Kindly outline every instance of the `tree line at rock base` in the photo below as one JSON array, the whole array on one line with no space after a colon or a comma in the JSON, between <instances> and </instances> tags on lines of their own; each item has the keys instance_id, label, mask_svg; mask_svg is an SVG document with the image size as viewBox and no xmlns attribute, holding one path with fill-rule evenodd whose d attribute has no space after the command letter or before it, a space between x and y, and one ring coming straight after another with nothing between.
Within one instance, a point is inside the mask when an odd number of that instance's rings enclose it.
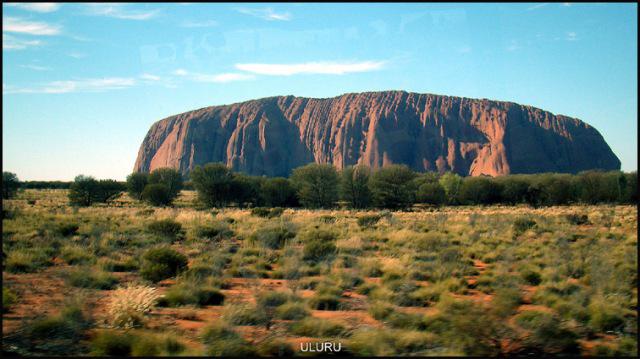
<instances>
[{"instance_id":1,"label":"tree line at rock base","mask_svg":"<svg viewBox=\"0 0 640 359\"><path fill-rule=\"evenodd\" d=\"M109 201L125 191L133 198L156 206L171 205L182 189L195 189L201 205L207 207L300 207L313 209L343 206L356 209L381 208L398 210L411 208L414 204L439 206L444 205L480 205L503 204L507 205L526 204L534 207L575 204L637 204L637 173L591 171L574 174L547 173L510 175L498 177L463 177L450 172L439 174L434 172L418 173L403 165L392 165L374 170L362 165L350 166L338 171L333 165L312 163L295 169L289 178L277 177L252 176L233 171L222 163L211 163L196 167L188 176L190 181L186 182L180 172L170 168L160 168L148 173L132 173L124 183L113 180L97 180L91 177L78 175L72 183L35 181L20 183L16 175L9 172L3 172L3 199L12 198L20 188L68 188L70 204L78 206L88 206Z\"/></svg>"}]
</instances>

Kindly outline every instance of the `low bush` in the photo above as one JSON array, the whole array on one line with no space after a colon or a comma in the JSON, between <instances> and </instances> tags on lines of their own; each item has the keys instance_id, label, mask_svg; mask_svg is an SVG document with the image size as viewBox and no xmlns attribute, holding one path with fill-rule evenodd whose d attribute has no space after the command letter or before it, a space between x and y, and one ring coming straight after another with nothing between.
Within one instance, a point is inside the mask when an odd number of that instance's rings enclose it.
<instances>
[{"instance_id":1,"label":"low bush","mask_svg":"<svg viewBox=\"0 0 640 359\"><path fill-rule=\"evenodd\" d=\"M571 213L573 214L569 214L565 215L565 218L569 224L576 225L586 225L591 224L590 219L589 221L588 215L584 214L580 215L581 214Z\"/></svg>"},{"instance_id":2,"label":"low bush","mask_svg":"<svg viewBox=\"0 0 640 359\"><path fill-rule=\"evenodd\" d=\"M318 262L332 258L335 253L336 253L337 249L335 242L337 237L335 233L325 230L319 229L315 229L306 233L302 238L304 244L303 251L303 259L312 262Z\"/></svg>"},{"instance_id":3,"label":"low bush","mask_svg":"<svg viewBox=\"0 0 640 359\"><path fill-rule=\"evenodd\" d=\"M579 346L576 340L577 336L574 332L564 327L559 319L553 314L537 311L526 311L516 316L515 320L518 325L530 331L531 335L525 340L526 347L550 354L575 354L579 353Z\"/></svg>"},{"instance_id":4,"label":"low bush","mask_svg":"<svg viewBox=\"0 0 640 359\"><path fill-rule=\"evenodd\" d=\"M249 237L249 241L258 245L264 248L273 249L279 249L283 247L288 240L294 238L296 234L291 225L279 223L265 225L265 227L256 229Z\"/></svg>"},{"instance_id":5,"label":"low bush","mask_svg":"<svg viewBox=\"0 0 640 359\"><path fill-rule=\"evenodd\" d=\"M206 354L210 356L220 356L225 357L229 356L244 357L249 357L255 354L254 348L239 335L229 327L221 322L207 327L203 330L202 339L207 347Z\"/></svg>"},{"instance_id":6,"label":"low bush","mask_svg":"<svg viewBox=\"0 0 640 359\"><path fill-rule=\"evenodd\" d=\"M5 266L5 270L11 273L32 273L51 265L51 259L45 252L38 248L29 248L25 249L17 249L9 252L6 259Z\"/></svg>"},{"instance_id":7,"label":"low bush","mask_svg":"<svg viewBox=\"0 0 640 359\"><path fill-rule=\"evenodd\" d=\"M369 228L373 226L379 222L382 218L382 216L377 214L374 214L370 215L365 215L358 218L357 221L358 226L362 228Z\"/></svg>"},{"instance_id":8,"label":"low bush","mask_svg":"<svg viewBox=\"0 0 640 359\"><path fill-rule=\"evenodd\" d=\"M289 343L282 339L272 339L261 342L257 348L257 352L258 356L267 357L293 357L296 353Z\"/></svg>"},{"instance_id":9,"label":"low bush","mask_svg":"<svg viewBox=\"0 0 640 359\"><path fill-rule=\"evenodd\" d=\"M66 281L69 285L80 288L107 290L112 289L118 282L117 278L110 274L96 268L86 267L79 267L68 270L65 274Z\"/></svg>"},{"instance_id":10,"label":"low bush","mask_svg":"<svg viewBox=\"0 0 640 359\"><path fill-rule=\"evenodd\" d=\"M251 214L255 216L266 218L273 218L280 217L284 212L284 208L280 207L269 208L261 207L256 207L251 210Z\"/></svg>"},{"instance_id":11,"label":"low bush","mask_svg":"<svg viewBox=\"0 0 640 359\"><path fill-rule=\"evenodd\" d=\"M182 238L184 234L182 227L180 223L170 219L163 219L150 222L147 226L147 230L151 233L160 236L169 238L173 240L178 240Z\"/></svg>"},{"instance_id":12,"label":"low bush","mask_svg":"<svg viewBox=\"0 0 640 359\"><path fill-rule=\"evenodd\" d=\"M230 229L227 223L219 222L214 222L208 224L200 225L196 226L194 230L194 236L199 239L204 239L210 241L220 241L232 237L234 234L233 230Z\"/></svg>"},{"instance_id":13,"label":"low bush","mask_svg":"<svg viewBox=\"0 0 640 359\"><path fill-rule=\"evenodd\" d=\"M307 317L310 313L302 303L288 302L277 307L275 313L276 318L284 320L298 320Z\"/></svg>"},{"instance_id":14,"label":"low bush","mask_svg":"<svg viewBox=\"0 0 640 359\"><path fill-rule=\"evenodd\" d=\"M143 261L140 271L141 276L145 279L153 282L157 282L172 277L186 269L188 262L186 256L168 247L159 247L148 250L142 257Z\"/></svg>"},{"instance_id":15,"label":"low bush","mask_svg":"<svg viewBox=\"0 0 640 359\"><path fill-rule=\"evenodd\" d=\"M96 260L89 247L78 245L65 245L60 251L59 257L63 259L68 265L88 264L92 263Z\"/></svg>"},{"instance_id":16,"label":"low bush","mask_svg":"<svg viewBox=\"0 0 640 359\"><path fill-rule=\"evenodd\" d=\"M224 306L222 317L227 323L234 325L261 325L267 323L268 319L264 311L257 307L246 304L232 304Z\"/></svg>"},{"instance_id":17,"label":"low bush","mask_svg":"<svg viewBox=\"0 0 640 359\"><path fill-rule=\"evenodd\" d=\"M164 295L164 296L159 299L158 306L162 306L173 307L192 304L193 305L203 306L210 305L221 305L224 301L224 295L216 288L190 282L183 282L170 287Z\"/></svg>"},{"instance_id":18,"label":"low bush","mask_svg":"<svg viewBox=\"0 0 640 359\"><path fill-rule=\"evenodd\" d=\"M11 311L11 307L17 302L17 296L9 289L5 287L2 290L2 307L3 313L6 313Z\"/></svg>"},{"instance_id":19,"label":"low bush","mask_svg":"<svg viewBox=\"0 0 640 359\"><path fill-rule=\"evenodd\" d=\"M128 333L122 333L110 330L108 331L102 331L97 334L92 341L91 344L92 349L91 354L95 356L109 356L124 357L131 356L131 353L135 338Z\"/></svg>"},{"instance_id":20,"label":"low bush","mask_svg":"<svg viewBox=\"0 0 640 359\"><path fill-rule=\"evenodd\" d=\"M307 317L291 325L291 331L294 335L313 337L340 337L346 335L346 328L341 324L339 322L311 317Z\"/></svg>"},{"instance_id":21,"label":"low bush","mask_svg":"<svg viewBox=\"0 0 640 359\"><path fill-rule=\"evenodd\" d=\"M516 237L520 235L526 231L536 226L536 221L530 218L526 217L519 217L521 218L516 218L513 223L513 233L514 237Z\"/></svg>"}]
</instances>

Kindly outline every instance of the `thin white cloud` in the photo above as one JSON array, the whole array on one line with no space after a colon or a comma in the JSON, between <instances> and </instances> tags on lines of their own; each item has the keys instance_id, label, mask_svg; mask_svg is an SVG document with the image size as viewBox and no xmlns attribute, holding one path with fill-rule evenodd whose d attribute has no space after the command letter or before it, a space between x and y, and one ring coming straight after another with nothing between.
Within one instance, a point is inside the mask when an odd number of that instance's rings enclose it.
<instances>
[{"instance_id":1,"label":"thin white cloud","mask_svg":"<svg viewBox=\"0 0 640 359\"><path fill-rule=\"evenodd\" d=\"M39 40L27 40L15 37L11 35L5 34L3 33L2 37L3 41L3 50L21 50L32 47L39 46L43 44L43 42Z\"/></svg>"},{"instance_id":2,"label":"thin white cloud","mask_svg":"<svg viewBox=\"0 0 640 359\"><path fill-rule=\"evenodd\" d=\"M20 67L36 71L48 71L52 69L50 67L35 65L29 64L25 64L27 65L20 65Z\"/></svg>"},{"instance_id":3,"label":"thin white cloud","mask_svg":"<svg viewBox=\"0 0 640 359\"><path fill-rule=\"evenodd\" d=\"M53 81L37 87L27 87L19 88L7 86L3 86L3 94L22 94L26 93L41 94L57 94L77 92L101 92L109 90L114 90L127 88L135 85L136 81L132 78L124 78L113 77L109 78L89 79L57 81Z\"/></svg>"},{"instance_id":4,"label":"thin white cloud","mask_svg":"<svg viewBox=\"0 0 640 359\"><path fill-rule=\"evenodd\" d=\"M160 10L160 9L143 11L133 10L127 9L124 4L114 3L104 3L102 4L87 4L89 15L99 16L103 16L121 19L142 21L143 20L148 20L157 16Z\"/></svg>"},{"instance_id":5,"label":"thin white cloud","mask_svg":"<svg viewBox=\"0 0 640 359\"><path fill-rule=\"evenodd\" d=\"M570 41L574 41L578 40L577 34L578 33L570 31L572 32L567 32L566 35L565 40Z\"/></svg>"},{"instance_id":6,"label":"thin white cloud","mask_svg":"<svg viewBox=\"0 0 640 359\"><path fill-rule=\"evenodd\" d=\"M565 2L561 4L566 7L570 7L572 4L568 2Z\"/></svg>"},{"instance_id":7,"label":"thin white cloud","mask_svg":"<svg viewBox=\"0 0 640 359\"><path fill-rule=\"evenodd\" d=\"M237 11L244 14L249 15L260 18L270 21L288 21L292 19L292 15L288 12L277 13L271 7L265 8L250 8L242 7L240 8L236 8L236 12Z\"/></svg>"},{"instance_id":8,"label":"thin white cloud","mask_svg":"<svg viewBox=\"0 0 640 359\"><path fill-rule=\"evenodd\" d=\"M86 57L88 56L84 53L78 52L71 52L66 55L68 56L77 59L81 59Z\"/></svg>"},{"instance_id":9,"label":"thin white cloud","mask_svg":"<svg viewBox=\"0 0 640 359\"><path fill-rule=\"evenodd\" d=\"M548 5L550 4L546 3L540 3L531 6L527 8L527 11L531 11L534 10L539 9Z\"/></svg>"},{"instance_id":10,"label":"thin white cloud","mask_svg":"<svg viewBox=\"0 0 640 359\"><path fill-rule=\"evenodd\" d=\"M145 73L141 75L140 74L140 78L147 81L160 81L161 79L161 77L154 75L146 73Z\"/></svg>"},{"instance_id":11,"label":"thin white cloud","mask_svg":"<svg viewBox=\"0 0 640 359\"><path fill-rule=\"evenodd\" d=\"M289 76L299 74L327 74L342 75L348 73L365 72L379 70L385 65L385 61L365 61L363 62L312 62L293 64L274 64L254 63L236 64L235 67L240 70L262 75L281 76Z\"/></svg>"},{"instance_id":12,"label":"thin white cloud","mask_svg":"<svg viewBox=\"0 0 640 359\"><path fill-rule=\"evenodd\" d=\"M183 69L178 69L173 72L175 75L183 77L189 80L197 82L214 83L225 83L229 82L251 80L255 78L252 74L234 73L207 74L199 73L195 73L187 71Z\"/></svg>"},{"instance_id":13,"label":"thin white cloud","mask_svg":"<svg viewBox=\"0 0 640 359\"><path fill-rule=\"evenodd\" d=\"M187 21L183 22L180 26L182 27L189 28L202 28L213 27L218 26L218 22L213 20L208 20L206 21Z\"/></svg>"},{"instance_id":14,"label":"thin white cloud","mask_svg":"<svg viewBox=\"0 0 640 359\"><path fill-rule=\"evenodd\" d=\"M457 48L456 49L457 52L463 54L471 53L472 51L472 47L468 46L469 45L465 45Z\"/></svg>"},{"instance_id":15,"label":"thin white cloud","mask_svg":"<svg viewBox=\"0 0 640 359\"><path fill-rule=\"evenodd\" d=\"M522 48L516 40L512 40L508 46L507 45L506 50L511 52L516 51Z\"/></svg>"},{"instance_id":16,"label":"thin white cloud","mask_svg":"<svg viewBox=\"0 0 640 359\"><path fill-rule=\"evenodd\" d=\"M2 29L3 33L6 32L18 33L32 35L44 35L46 36L57 35L60 33L61 27L57 25L54 25L43 22L38 22L26 21L19 18L11 17L4 17L2 21Z\"/></svg>"},{"instance_id":17,"label":"thin white cloud","mask_svg":"<svg viewBox=\"0 0 640 359\"><path fill-rule=\"evenodd\" d=\"M12 7L16 7L24 10L42 13L46 13L53 12L58 10L61 4L53 3L5 3L4 5Z\"/></svg>"}]
</instances>

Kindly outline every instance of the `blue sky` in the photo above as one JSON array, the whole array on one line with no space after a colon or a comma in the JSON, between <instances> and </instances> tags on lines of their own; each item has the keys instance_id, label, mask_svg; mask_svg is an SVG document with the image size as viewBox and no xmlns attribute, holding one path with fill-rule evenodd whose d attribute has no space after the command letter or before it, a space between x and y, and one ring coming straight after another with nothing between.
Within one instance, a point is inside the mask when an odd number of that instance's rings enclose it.
<instances>
[{"instance_id":1,"label":"blue sky","mask_svg":"<svg viewBox=\"0 0 640 359\"><path fill-rule=\"evenodd\" d=\"M637 5L633 4L205 4L43 4L3 5L3 170L15 172L22 180L69 180L80 173L102 178L124 179L132 170L140 143L152 123L167 116L203 107L277 95L329 97L355 91L399 90L511 101L582 119L597 128L621 160L623 170L637 170Z\"/></svg>"}]
</instances>

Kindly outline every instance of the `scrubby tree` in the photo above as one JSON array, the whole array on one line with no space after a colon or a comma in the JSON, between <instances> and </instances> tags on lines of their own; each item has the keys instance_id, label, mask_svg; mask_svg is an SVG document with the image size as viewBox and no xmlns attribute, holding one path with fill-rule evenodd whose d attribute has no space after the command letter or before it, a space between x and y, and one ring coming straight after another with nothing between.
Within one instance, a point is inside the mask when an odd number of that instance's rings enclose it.
<instances>
[{"instance_id":1,"label":"scrubby tree","mask_svg":"<svg viewBox=\"0 0 640 359\"><path fill-rule=\"evenodd\" d=\"M626 180L626 184L625 193L623 201L625 203L632 203L634 204L638 202L637 192L638 188L638 177L637 172L633 172L625 174Z\"/></svg>"},{"instance_id":2,"label":"scrubby tree","mask_svg":"<svg viewBox=\"0 0 640 359\"><path fill-rule=\"evenodd\" d=\"M199 200L209 207L217 207L224 206L230 203L234 198L232 191L234 184L234 176L231 170L222 163L209 163L202 167L198 166L191 172L191 177L194 187L197 191Z\"/></svg>"},{"instance_id":3,"label":"scrubby tree","mask_svg":"<svg viewBox=\"0 0 640 359\"><path fill-rule=\"evenodd\" d=\"M114 180L108 179L104 180L100 180L98 181L94 197L94 202L105 203L110 201L118 197L127 187L122 183Z\"/></svg>"},{"instance_id":4,"label":"scrubby tree","mask_svg":"<svg viewBox=\"0 0 640 359\"><path fill-rule=\"evenodd\" d=\"M576 193L575 188L572 182L572 176L567 174L547 174L538 175L538 187L540 191L539 195L540 195L539 203L546 206L557 205L565 205L573 202L576 198Z\"/></svg>"},{"instance_id":5,"label":"scrubby tree","mask_svg":"<svg viewBox=\"0 0 640 359\"><path fill-rule=\"evenodd\" d=\"M152 171L149 175L148 180L148 184L161 184L167 187L170 196L172 200L176 198L179 194L182 188L183 184L183 179L181 174L176 170L172 168L159 168Z\"/></svg>"},{"instance_id":6,"label":"scrubby tree","mask_svg":"<svg viewBox=\"0 0 640 359\"><path fill-rule=\"evenodd\" d=\"M3 172L2 187L2 199L9 199L14 197L19 189L20 183L16 174L11 172Z\"/></svg>"},{"instance_id":7,"label":"scrubby tree","mask_svg":"<svg viewBox=\"0 0 640 359\"><path fill-rule=\"evenodd\" d=\"M410 207L414 201L415 193L415 180L416 174L408 167L404 165L389 165L391 166L381 168L372 175L369 184L372 195L373 203L377 207L393 209L400 209Z\"/></svg>"},{"instance_id":8,"label":"scrubby tree","mask_svg":"<svg viewBox=\"0 0 640 359\"><path fill-rule=\"evenodd\" d=\"M126 181L127 191L130 196L135 199L140 200L142 197L142 193L146 185L148 184L149 174L141 172L134 172L127 177Z\"/></svg>"},{"instance_id":9,"label":"scrubby tree","mask_svg":"<svg viewBox=\"0 0 640 359\"><path fill-rule=\"evenodd\" d=\"M167 186L163 184L156 183L146 185L141 195L141 199L146 202L154 206L163 206L170 205L173 199L171 196L171 192Z\"/></svg>"},{"instance_id":10,"label":"scrubby tree","mask_svg":"<svg viewBox=\"0 0 640 359\"><path fill-rule=\"evenodd\" d=\"M462 177L456 174L451 172L447 172L439 178L439 182L442 186L445 191L447 203L452 204L459 204L459 196L463 181Z\"/></svg>"},{"instance_id":11,"label":"scrubby tree","mask_svg":"<svg viewBox=\"0 0 640 359\"><path fill-rule=\"evenodd\" d=\"M501 186L491 178L483 176L478 177L468 177L464 179L460 193L461 201L466 204L483 204L483 205L496 203L500 201Z\"/></svg>"},{"instance_id":12,"label":"scrubby tree","mask_svg":"<svg viewBox=\"0 0 640 359\"><path fill-rule=\"evenodd\" d=\"M416 201L420 203L429 204L438 206L444 204L446 201L446 194L444 189L437 180L436 182L427 182L420 184L417 190L416 197Z\"/></svg>"},{"instance_id":13,"label":"scrubby tree","mask_svg":"<svg viewBox=\"0 0 640 359\"><path fill-rule=\"evenodd\" d=\"M298 203L295 190L288 179L280 177L268 178L263 181L261 185L260 192L262 199L264 205L268 207L289 207L296 206Z\"/></svg>"},{"instance_id":14,"label":"scrubby tree","mask_svg":"<svg viewBox=\"0 0 640 359\"><path fill-rule=\"evenodd\" d=\"M232 196L231 200L237 203L239 207L243 207L246 205L258 206L262 205L262 200L260 194L261 185L264 179L261 177L248 175L240 173L235 173L233 176L232 187L231 192Z\"/></svg>"},{"instance_id":15,"label":"scrubby tree","mask_svg":"<svg viewBox=\"0 0 640 359\"><path fill-rule=\"evenodd\" d=\"M371 192L368 185L371 170L366 165L357 165L355 166L350 166L343 169L340 178L340 199L347 202L351 208L359 209L368 207L371 201Z\"/></svg>"},{"instance_id":16,"label":"scrubby tree","mask_svg":"<svg viewBox=\"0 0 640 359\"><path fill-rule=\"evenodd\" d=\"M309 208L328 208L333 207L338 197L338 175L335 167L329 164L317 164L313 163L295 169L292 174L291 181L297 193L299 199L302 205Z\"/></svg>"},{"instance_id":17,"label":"scrubby tree","mask_svg":"<svg viewBox=\"0 0 640 359\"><path fill-rule=\"evenodd\" d=\"M502 202L513 205L526 202L527 195L530 183L529 182L528 177L517 175L509 175L495 179L501 184L502 190L500 195Z\"/></svg>"},{"instance_id":18,"label":"scrubby tree","mask_svg":"<svg viewBox=\"0 0 640 359\"><path fill-rule=\"evenodd\" d=\"M75 178L69 190L68 196L71 204L78 206L90 206L95 200L98 185L98 181L94 178L90 176L79 175L75 177Z\"/></svg>"}]
</instances>

